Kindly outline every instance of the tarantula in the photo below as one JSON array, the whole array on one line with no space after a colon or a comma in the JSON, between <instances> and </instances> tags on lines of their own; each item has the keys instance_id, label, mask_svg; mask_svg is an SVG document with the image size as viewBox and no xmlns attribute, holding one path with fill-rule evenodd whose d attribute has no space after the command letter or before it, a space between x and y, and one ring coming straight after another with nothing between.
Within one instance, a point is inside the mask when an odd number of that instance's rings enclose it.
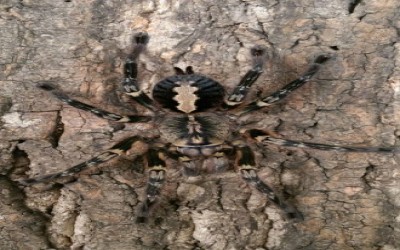
<instances>
[{"instance_id":1,"label":"tarantula","mask_svg":"<svg viewBox=\"0 0 400 250\"><path fill-rule=\"evenodd\" d=\"M330 58L325 55L318 56L310 67L298 78L270 95L256 99L247 104L242 105L251 87L263 71L263 66L266 57L265 49L259 46L254 47L250 50L253 61L252 68L244 75L238 84L226 98L224 88L220 83L208 77L195 73L190 65L185 70L175 67L176 75L165 78L156 84L153 89L151 98L143 91L139 87L137 79L138 71L138 58L145 48L149 40L149 36L144 32L134 35L134 47L124 63L124 75L122 86L125 93L140 104L153 112L154 116L124 115L114 114L70 98L51 84L42 84L38 86L50 92L61 101L76 108L90 112L99 117L113 121L125 123L152 122L158 125L159 137L154 139L143 138L138 135L127 138L91 159L58 173L22 180L20 182L27 185L48 181L63 177L72 176L87 168L110 160L127 152L135 142L142 141L148 143L150 147L144 156L148 170L148 183L146 191L146 197L139 212L138 221L144 221L148 216L150 208L154 206L160 195L160 191L166 178L166 158L170 157L179 161L183 167L183 172L188 176L198 175L202 167L201 163L208 158L212 158L215 170L222 170L227 163L226 158L232 155L236 156L235 165L243 180L265 195L270 201L283 210L288 218L302 218L301 213L292 205L282 199L264 182L257 175L258 166L254 154L248 144L252 142L263 144L276 144L282 146L309 148L328 150L368 152L392 152L396 148L379 148L342 146L296 141L283 139L275 133L256 129L241 129L236 119L244 114L275 104L306 83L316 74L322 64Z\"/></svg>"}]
</instances>

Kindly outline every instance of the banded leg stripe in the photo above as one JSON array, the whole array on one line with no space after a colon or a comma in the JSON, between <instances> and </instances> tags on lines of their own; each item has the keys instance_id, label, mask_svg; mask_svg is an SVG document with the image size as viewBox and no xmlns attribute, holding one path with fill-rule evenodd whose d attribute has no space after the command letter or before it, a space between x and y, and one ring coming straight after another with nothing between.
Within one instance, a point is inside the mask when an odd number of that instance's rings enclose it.
<instances>
[{"instance_id":1,"label":"banded leg stripe","mask_svg":"<svg viewBox=\"0 0 400 250\"><path fill-rule=\"evenodd\" d=\"M138 69L138 65L137 61L140 55L144 50L149 40L149 36L145 33L142 32L135 35L134 38L135 43L134 47L132 51L128 56L124 64L124 79L122 82L122 86L125 92L125 94L133 98L137 102L143 106L151 110L154 110L153 103L152 99L141 90L139 88L137 82Z\"/></svg>"},{"instance_id":2,"label":"banded leg stripe","mask_svg":"<svg viewBox=\"0 0 400 250\"><path fill-rule=\"evenodd\" d=\"M244 99L247 95L251 87L261 74L262 72L265 59L265 52L263 48L259 47L255 47L251 49L251 54L253 58L253 68L251 69L244 75L239 83L225 101L224 104L224 108L233 108L237 106L242 103Z\"/></svg>"},{"instance_id":3,"label":"banded leg stripe","mask_svg":"<svg viewBox=\"0 0 400 250\"><path fill-rule=\"evenodd\" d=\"M27 185L32 185L37 183L51 181L59 178L72 176L84 170L94 166L108 161L128 151L135 142L141 140L136 135L135 137L131 137L124 140L118 143L114 146L108 150L100 154L93 158L60 172L39 177L22 180L18 181L22 184Z\"/></svg>"},{"instance_id":4,"label":"banded leg stripe","mask_svg":"<svg viewBox=\"0 0 400 250\"><path fill-rule=\"evenodd\" d=\"M231 108L235 107L243 102L244 99L249 91L251 86L258 78L261 75L261 71L258 71L254 69L253 69L249 71L248 71L239 84L234 90L231 95L230 94L226 101L225 99L224 108Z\"/></svg>"},{"instance_id":5,"label":"banded leg stripe","mask_svg":"<svg viewBox=\"0 0 400 250\"><path fill-rule=\"evenodd\" d=\"M130 96L130 97L143 106L149 109L154 111L153 102L154 101L137 86L136 80L129 76L125 76L124 81L123 79L122 85L126 95ZM128 61L125 65L125 67L129 66L129 65Z\"/></svg>"},{"instance_id":6,"label":"banded leg stripe","mask_svg":"<svg viewBox=\"0 0 400 250\"><path fill-rule=\"evenodd\" d=\"M61 101L71 106L82 110L87 111L99 117L109 120L117 122L133 123L140 122L146 122L151 120L152 118L148 116L128 115L120 115L103 110L87 104L81 102L70 98L65 94L57 90L54 86L47 84L43 84L38 86L47 91L51 91L53 95Z\"/></svg>"},{"instance_id":7,"label":"banded leg stripe","mask_svg":"<svg viewBox=\"0 0 400 250\"><path fill-rule=\"evenodd\" d=\"M290 94L290 93L304 85L307 82L317 73L321 65L327 61L330 57L322 55L316 58L313 64L302 76L295 80L289 83L281 89L275 92L270 95L257 100L250 103L241 111L241 115L242 114L256 110L264 107L269 106L283 99Z\"/></svg>"},{"instance_id":8,"label":"banded leg stripe","mask_svg":"<svg viewBox=\"0 0 400 250\"><path fill-rule=\"evenodd\" d=\"M137 222L141 223L146 222L149 215L150 211L154 206L160 196L161 189L165 181L166 169L166 164L164 160L164 154L162 149L158 148L153 148L148 151L146 155L147 166L148 168L149 174L146 192L146 198L140 208L139 213L137 217Z\"/></svg>"},{"instance_id":9,"label":"banded leg stripe","mask_svg":"<svg viewBox=\"0 0 400 250\"><path fill-rule=\"evenodd\" d=\"M400 151L400 147L358 147L352 146L334 145L317 143L297 141L272 137L267 133L261 130L252 129L245 132L252 138L259 142L273 144L281 146L289 147L304 148L308 148L321 150L328 151L353 152L385 152L387 153Z\"/></svg>"},{"instance_id":10,"label":"banded leg stripe","mask_svg":"<svg viewBox=\"0 0 400 250\"><path fill-rule=\"evenodd\" d=\"M264 194L267 198L277 206L283 210L288 218L293 219L302 219L303 217L301 213L293 206L285 202L278 197L270 187L259 178L256 171L258 167L255 162L254 154L251 149L247 146L235 146L237 156L236 163L238 167L242 177L247 183L255 188L260 192Z\"/></svg>"}]
</instances>

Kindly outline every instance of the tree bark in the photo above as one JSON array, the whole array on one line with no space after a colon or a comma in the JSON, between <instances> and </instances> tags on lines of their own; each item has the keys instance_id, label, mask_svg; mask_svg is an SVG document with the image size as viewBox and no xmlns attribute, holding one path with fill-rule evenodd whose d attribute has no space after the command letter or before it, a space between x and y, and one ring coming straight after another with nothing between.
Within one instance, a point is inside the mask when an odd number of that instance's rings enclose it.
<instances>
[{"instance_id":1,"label":"tree bark","mask_svg":"<svg viewBox=\"0 0 400 250\"><path fill-rule=\"evenodd\" d=\"M238 0L219 1L201 0L144 1L134 0L41 1L27 0L1 0L0 5L0 91L0 249L309 249L400 249L400 185L399 153L346 153L252 145L260 167L259 175L279 193L286 193L304 216L304 221L285 220L282 212L255 190L245 185L233 168L223 173L191 178L181 176L181 168L172 162L160 202L147 224L137 224L134 219L146 188L146 172L141 161L136 157L146 145L139 145L136 152L81 175L74 182L53 187L24 187L18 184L17 179L57 172L86 160L128 136L138 134L154 138L158 131L150 124L127 124L121 127L63 104L35 86L42 82L52 82L71 95L99 107L122 114L147 113L144 109L123 101L119 85L124 57L131 46L132 35L139 31L149 32L150 40L147 51L140 59L140 84L147 92L159 80L173 74L173 66L193 66L194 70L221 82L229 92L251 66L249 50L254 44L268 47L269 60L250 97L274 91L303 72L318 54L330 54L331 58L313 80L278 104L247 116L243 122L252 122L255 128L275 130L288 139L345 145L399 146L400 106L399 2L395 0L380 1Z\"/></svg>"}]
</instances>

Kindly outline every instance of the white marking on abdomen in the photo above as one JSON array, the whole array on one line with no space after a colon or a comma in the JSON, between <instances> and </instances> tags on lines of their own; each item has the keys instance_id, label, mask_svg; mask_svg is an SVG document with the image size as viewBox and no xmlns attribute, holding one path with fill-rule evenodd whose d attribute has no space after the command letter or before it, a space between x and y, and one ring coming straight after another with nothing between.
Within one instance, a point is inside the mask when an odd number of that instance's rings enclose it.
<instances>
[{"instance_id":1,"label":"white marking on abdomen","mask_svg":"<svg viewBox=\"0 0 400 250\"><path fill-rule=\"evenodd\" d=\"M195 101L199 99L197 95L193 94L199 89L196 87L191 86L188 84L183 84L183 85L173 88L173 91L177 93L178 94L172 98L178 102L178 104L177 109L186 113L190 113L196 110L196 108Z\"/></svg>"}]
</instances>

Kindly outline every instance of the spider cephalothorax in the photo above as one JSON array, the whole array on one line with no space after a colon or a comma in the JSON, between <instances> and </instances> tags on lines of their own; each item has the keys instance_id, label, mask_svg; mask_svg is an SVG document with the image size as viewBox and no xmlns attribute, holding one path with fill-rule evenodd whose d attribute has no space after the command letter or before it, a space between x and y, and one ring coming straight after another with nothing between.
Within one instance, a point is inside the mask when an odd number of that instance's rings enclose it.
<instances>
[{"instance_id":1,"label":"spider cephalothorax","mask_svg":"<svg viewBox=\"0 0 400 250\"><path fill-rule=\"evenodd\" d=\"M95 157L61 172L20 181L26 185L73 175L88 167L105 162L127 152L136 141L148 142L150 147L144 156L148 169L148 178L147 195L138 216L139 221L146 219L149 210L156 202L166 177L166 157L170 157L179 161L187 175L197 175L201 169L198 163L210 158L214 160L215 170L223 169L227 163L226 158L234 154L236 168L246 182L264 194L271 201L284 210L287 216L291 218L299 218L303 216L293 206L279 198L268 185L257 176L258 165L249 143L272 144L283 146L309 148L324 150L354 151L365 152L372 151L391 152L398 149L394 148L368 148L322 144L281 139L268 131L243 127L236 123L237 118L243 114L271 105L283 99L293 91L305 84L317 72L321 65L329 59L326 55L318 56L302 76L270 95L262 97L242 105L250 88L262 72L265 56L265 50L261 47L257 46L252 49L253 67L249 70L230 94L225 97L224 87L216 81L208 77L194 73L192 67L187 67L185 71L179 68L175 68L176 75L165 78L156 84L153 89L151 98L139 88L137 81L137 60L149 40L147 33L139 33L134 36L135 44L124 65L124 77L122 84L124 92L140 104L154 112L153 116L130 115L126 116L115 114L89 105L70 98L55 87L48 84L39 85L43 89L52 92L59 100L72 106L92 113L100 117L117 122L153 122L158 126L159 138L149 140L140 136L134 136L127 138Z\"/></svg>"}]
</instances>

